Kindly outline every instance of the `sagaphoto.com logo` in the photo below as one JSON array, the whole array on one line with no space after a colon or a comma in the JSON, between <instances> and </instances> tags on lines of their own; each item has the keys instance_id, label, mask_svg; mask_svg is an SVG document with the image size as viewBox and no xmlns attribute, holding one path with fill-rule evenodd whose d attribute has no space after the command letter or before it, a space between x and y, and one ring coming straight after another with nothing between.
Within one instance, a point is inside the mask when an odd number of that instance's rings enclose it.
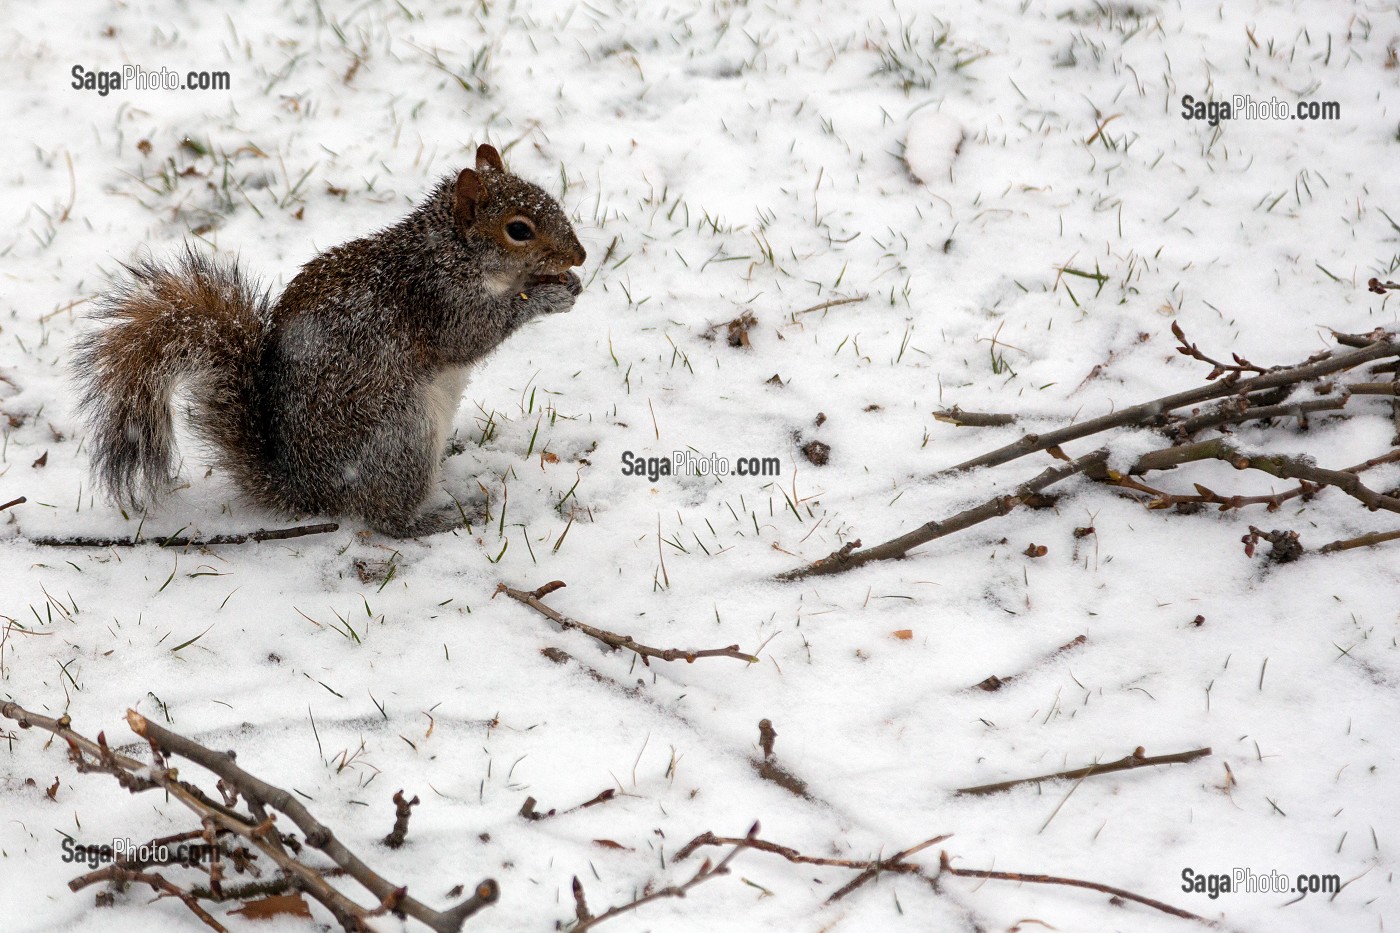
<instances>
[{"instance_id":1,"label":"sagaphoto.com logo","mask_svg":"<svg viewBox=\"0 0 1400 933\"><path fill-rule=\"evenodd\" d=\"M81 64L74 64L71 69L71 87L76 90L96 92L100 97L119 90L167 90L174 91L227 90L231 88L230 74L226 71L191 70L182 72L164 67L151 71L138 65L124 65L120 69L104 70L90 69Z\"/></svg>"},{"instance_id":2,"label":"sagaphoto.com logo","mask_svg":"<svg viewBox=\"0 0 1400 933\"><path fill-rule=\"evenodd\" d=\"M652 483L658 482L662 476L706 476L723 477L731 475L759 477L773 477L781 474L781 463L778 457L743 456L732 459L713 453L703 455L691 450L676 450L668 457L640 455L626 449L621 456L621 471L624 476L646 477Z\"/></svg>"},{"instance_id":3,"label":"sagaphoto.com logo","mask_svg":"<svg viewBox=\"0 0 1400 933\"><path fill-rule=\"evenodd\" d=\"M1211 126L1217 126L1221 120L1251 122L1296 120L1309 121L1335 121L1341 119L1340 103L1336 101L1301 100L1292 106L1274 96L1266 100L1252 98L1247 95L1234 95L1226 100L1200 99L1188 94L1181 98L1181 115L1184 120L1206 122Z\"/></svg>"}]
</instances>

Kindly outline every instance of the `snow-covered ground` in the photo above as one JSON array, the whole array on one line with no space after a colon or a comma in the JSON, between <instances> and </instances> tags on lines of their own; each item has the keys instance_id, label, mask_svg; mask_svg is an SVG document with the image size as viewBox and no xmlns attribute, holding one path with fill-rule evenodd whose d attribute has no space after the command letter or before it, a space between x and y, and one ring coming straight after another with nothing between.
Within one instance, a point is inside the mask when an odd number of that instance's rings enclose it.
<instances>
[{"instance_id":1,"label":"snow-covered ground","mask_svg":"<svg viewBox=\"0 0 1400 933\"><path fill-rule=\"evenodd\" d=\"M0 108L11 144L0 182L0 501L30 499L0 516L0 697L71 717L78 731L126 743L128 706L216 748L236 748L243 767L298 794L375 868L435 906L456 886L495 876L503 898L466 929L541 931L572 921L575 874L596 911L695 872L673 854L701 831L738 836L759 819L762 837L816 856L869 859L951 832L915 861L1092 879L1249 930L1377 930L1395 927L1400 794L1397 546L1356 550L1268 570L1239 544L1249 523L1297 529L1309 545L1396 525L1332 491L1281 510L1160 514L1078 479L1053 511L1025 511L847 575L780 584L772 576L860 538L868 545L953 513L1040 471L1048 456L932 482L928 474L1018 437L1018 428L956 428L933 419L941 407L1021 413L1042 429L1200 384L1207 368L1173 352L1172 319L1208 352L1286 364L1328 347L1326 326L1353 333L1396 324L1395 303L1364 288L1400 266L1400 18L1393 4L758 2L325 3L258 0L214 6L136 1L7 8ZM334 535L202 551L41 549L26 539L53 534L131 534L139 523L93 495L66 365L88 303L141 250L164 256L192 236L281 286L317 251L388 224L484 140L563 200L588 251L587 288L574 310L515 335L469 382L445 479L451 489L490 491L491 527L399 544L346 524ZM822 902L854 874L745 851L727 876L607 922L607 930L1011 930L1185 930L1196 924L1079 888L887 876L831 906ZM133 889L105 911L69 889L61 841L142 840L193 826L182 806L73 770L61 748L0 722L0 929L204 929L180 903ZM293 523L241 505L187 444L183 486L145 518L144 534L233 532ZM558 578L569 585L546 600L563 613L661 647L744 647L762 660L640 665L493 593L499 581L528 590ZM1389 407L1372 397L1345 421L1238 434L1238 443L1311 453L1336 468L1390 449ZM953 789L1120 758L1142 745L1150 755L1212 747L1196 762L966 798ZM622 453L668 458L675 451L781 459L777 478L623 476ZM228 71L228 91L75 90L71 72L126 66ZM1187 121L1181 99L1338 101L1334 122ZM1186 893L1181 873L1338 874L1340 896ZM808 784L808 800L756 775L759 719L774 721L779 763ZM1194 478L1225 492L1268 492L1265 481L1221 467L1161 481L1187 493ZM397 788L421 797L404 849L382 849ZM616 800L537 823L517 815L526 796L562 810L611 787ZM1125 431L1111 437L1120 460L1162 442ZM748 311L750 347L731 347L724 324ZM994 694L971 688L991 674L1022 676ZM812 439L831 446L820 468L799 452ZM1395 487L1400 468L1367 474L1374 488Z\"/></svg>"}]
</instances>

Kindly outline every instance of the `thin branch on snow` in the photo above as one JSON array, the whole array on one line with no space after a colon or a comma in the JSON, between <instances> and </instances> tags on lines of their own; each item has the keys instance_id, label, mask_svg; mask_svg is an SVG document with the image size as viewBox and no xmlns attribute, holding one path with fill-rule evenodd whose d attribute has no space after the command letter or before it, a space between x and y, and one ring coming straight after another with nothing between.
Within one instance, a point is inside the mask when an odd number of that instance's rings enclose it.
<instances>
[{"instance_id":1,"label":"thin branch on snow","mask_svg":"<svg viewBox=\"0 0 1400 933\"><path fill-rule=\"evenodd\" d=\"M940 854L940 872L962 877L1004 880L1027 883L1063 885L1089 889L1139 903L1180 918L1192 920L1208 926L1219 926L1216 922L1162 902L1115 887L1095 882L1037 874L953 868L946 852Z\"/></svg>"},{"instance_id":2,"label":"thin branch on snow","mask_svg":"<svg viewBox=\"0 0 1400 933\"><path fill-rule=\"evenodd\" d=\"M165 537L142 537L138 534L130 537L43 537L31 539L31 543L42 546L65 547L132 547L151 543L162 548L183 547L202 547L288 539L311 535L330 533L339 530L339 524L331 522L305 525L281 529L260 529L245 533L216 535L205 539L182 537L179 532Z\"/></svg>"},{"instance_id":3,"label":"thin branch on snow","mask_svg":"<svg viewBox=\"0 0 1400 933\"><path fill-rule=\"evenodd\" d=\"M1098 450L1058 467L1050 467L1019 486L1009 494L996 496L980 505L953 515L941 522L931 521L911 532L863 551L859 540L849 542L837 551L809 565L779 574L778 579L788 581L814 576L843 572L871 561L902 558L911 549L993 518L1004 516L1050 486L1104 462L1109 454L1106 450Z\"/></svg>"},{"instance_id":4,"label":"thin branch on snow","mask_svg":"<svg viewBox=\"0 0 1400 933\"><path fill-rule=\"evenodd\" d=\"M1019 415L1006 413L967 412L956 405L949 409L942 409L934 412L933 417L938 421L960 427L984 427L1003 426L1013 424L1019 420Z\"/></svg>"},{"instance_id":5,"label":"thin branch on snow","mask_svg":"<svg viewBox=\"0 0 1400 933\"><path fill-rule=\"evenodd\" d=\"M1022 785L1058 780L1081 779L1091 776L1145 767L1185 763L1213 754L1210 748L1200 748L1184 752L1150 757L1146 756L1144 747L1139 746L1132 753L1118 760L1054 773L958 789L955 793L963 795L990 795Z\"/></svg>"},{"instance_id":6,"label":"thin branch on snow","mask_svg":"<svg viewBox=\"0 0 1400 933\"><path fill-rule=\"evenodd\" d=\"M1210 926L1216 926L1215 922L1156 900L1115 887L1095 882L1044 875L953 868L947 852L941 852L939 872L930 876L922 866L905 860L926 848L948 839L951 835L936 836L884 859L844 859L807 856L792 848L756 838L738 840L706 832L695 838L676 854L675 861L687 858L700 847L730 845L742 842L749 848L778 855L793 863L859 870L857 876L827 899L828 904L841 899L882 873L910 875L920 878L937 889L939 877L944 873L957 876L1020 881L1027 883L1058 884L1098 891L1142 904L1173 916L1191 920Z\"/></svg>"},{"instance_id":7,"label":"thin branch on snow","mask_svg":"<svg viewBox=\"0 0 1400 933\"><path fill-rule=\"evenodd\" d=\"M532 795L527 797L519 813L522 818L532 821L537 821L564 815L605 803L616 798L618 791L614 788L608 788L586 801L573 807L560 811L553 809L541 812L535 808L538 802Z\"/></svg>"},{"instance_id":8,"label":"thin branch on snow","mask_svg":"<svg viewBox=\"0 0 1400 933\"><path fill-rule=\"evenodd\" d=\"M534 609L566 630L575 629L613 648L630 650L643 658L644 665L652 658L664 661L684 660L689 664L700 658L711 657L726 657L753 663L759 662L757 657L740 651L738 644L716 649L659 649L637 642L630 636L619 634L598 628L563 615L542 602L542 597L566 586L562 581L553 581L532 591L517 590L503 583L499 584L493 596L502 593Z\"/></svg>"},{"instance_id":9,"label":"thin branch on snow","mask_svg":"<svg viewBox=\"0 0 1400 933\"><path fill-rule=\"evenodd\" d=\"M923 870L917 865L904 860L928 847L951 838L951 834L944 834L926 840L885 859L845 859L807 856L792 848L752 837L747 842L748 847L778 855L793 863L853 869L859 870L859 875L827 898L827 904L840 900L881 873L918 874ZM734 845L738 840L717 836L710 831L697 837L677 852L674 861L684 860L702 846Z\"/></svg>"},{"instance_id":10,"label":"thin branch on snow","mask_svg":"<svg viewBox=\"0 0 1400 933\"><path fill-rule=\"evenodd\" d=\"M1221 379L1196 388L1135 405L1113 413L1043 434L1028 434L1009 445L935 473L932 477L942 477L978 467L1000 465L1030 454L1111 429L1131 425L1153 427L1162 426L1168 413L1187 406L1233 395L1241 395L1284 386L1296 385L1380 359L1400 355L1400 343L1393 334L1388 333L1351 352L1336 354L1325 351L1300 364L1272 369L1250 379Z\"/></svg>"},{"instance_id":11,"label":"thin branch on snow","mask_svg":"<svg viewBox=\"0 0 1400 933\"><path fill-rule=\"evenodd\" d=\"M695 875L685 883L652 890L630 902L611 908L599 915L593 915L588 907L582 884L577 876L573 877L572 888L575 901L575 914L577 925L572 928L571 933L583 933L608 920L656 900L669 897L684 898L691 889L715 877L729 874L728 865L742 849L748 848L759 830L759 823L755 822L745 837L727 842L735 847L716 865L712 865L709 859L705 860Z\"/></svg>"},{"instance_id":12,"label":"thin branch on snow","mask_svg":"<svg viewBox=\"0 0 1400 933\"><path fill-rule=\"evenodd\" d=\"M1367 533L1353 538L1334 541L1322 546L1318 549L1320 553L1332 553L1356 548L1372 546L1394 540L1400 539L1400 530L1395 531Z\"/></svg>"}]
</instances>

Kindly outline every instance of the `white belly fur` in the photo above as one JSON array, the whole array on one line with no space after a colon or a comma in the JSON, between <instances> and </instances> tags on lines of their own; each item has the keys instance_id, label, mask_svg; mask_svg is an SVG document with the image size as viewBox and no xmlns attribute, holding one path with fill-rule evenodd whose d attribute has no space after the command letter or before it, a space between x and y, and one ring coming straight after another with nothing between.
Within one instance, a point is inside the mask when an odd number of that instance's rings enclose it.
<instances>
[{"instance_id":1,"label":"white belly fur","mask_svg":"<svg viewBox=\"0 0 1400 933\"><path fill-rule=\"evenodd\" d=\"M425 395L426 411L433 434L435 460L440 460L452 427L468 376L468 366L459 366L442 369L427 387Z\"/></svg>"}]
</instances>

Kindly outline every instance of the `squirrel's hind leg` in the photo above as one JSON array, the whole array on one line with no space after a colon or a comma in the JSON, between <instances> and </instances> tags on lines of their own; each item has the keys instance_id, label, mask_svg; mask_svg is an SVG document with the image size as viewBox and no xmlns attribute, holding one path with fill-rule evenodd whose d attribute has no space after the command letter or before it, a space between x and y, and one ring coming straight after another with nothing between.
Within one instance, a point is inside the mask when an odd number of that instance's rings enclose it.
<instances>
[{"instance_id":1,"label":"squirrel's hind leg","mask_svg":"<svg viewBox=\"0 0 1400 933\"><path fill-rule=\"evenodd\" d=\"M375 530L393 537L404 538L428 536L484 523L487 510L485 497L470 496L440 505L426 505L437 470L435 463L431 468L424 463L415 474L420 477L420 482L406 482L406 476L410 471L397 471L385 474L383 482L371 482L365 487L360 512L368 524Z\"/></svg>"},{"instance_id":2,"label":"squirrel's hind leg","mask_svg":"<svg viewBox=\"0 0 1400 933\"><path fill-rule=\"evenodd\" d=\"M449 505L424 510L417 513L405 521L397 518L387 522L378 521L367 516L367 520L377 531L398 538L411 538L422 537L465 528L479 519L464 507Z\"/></svg>"}]
</instances>

